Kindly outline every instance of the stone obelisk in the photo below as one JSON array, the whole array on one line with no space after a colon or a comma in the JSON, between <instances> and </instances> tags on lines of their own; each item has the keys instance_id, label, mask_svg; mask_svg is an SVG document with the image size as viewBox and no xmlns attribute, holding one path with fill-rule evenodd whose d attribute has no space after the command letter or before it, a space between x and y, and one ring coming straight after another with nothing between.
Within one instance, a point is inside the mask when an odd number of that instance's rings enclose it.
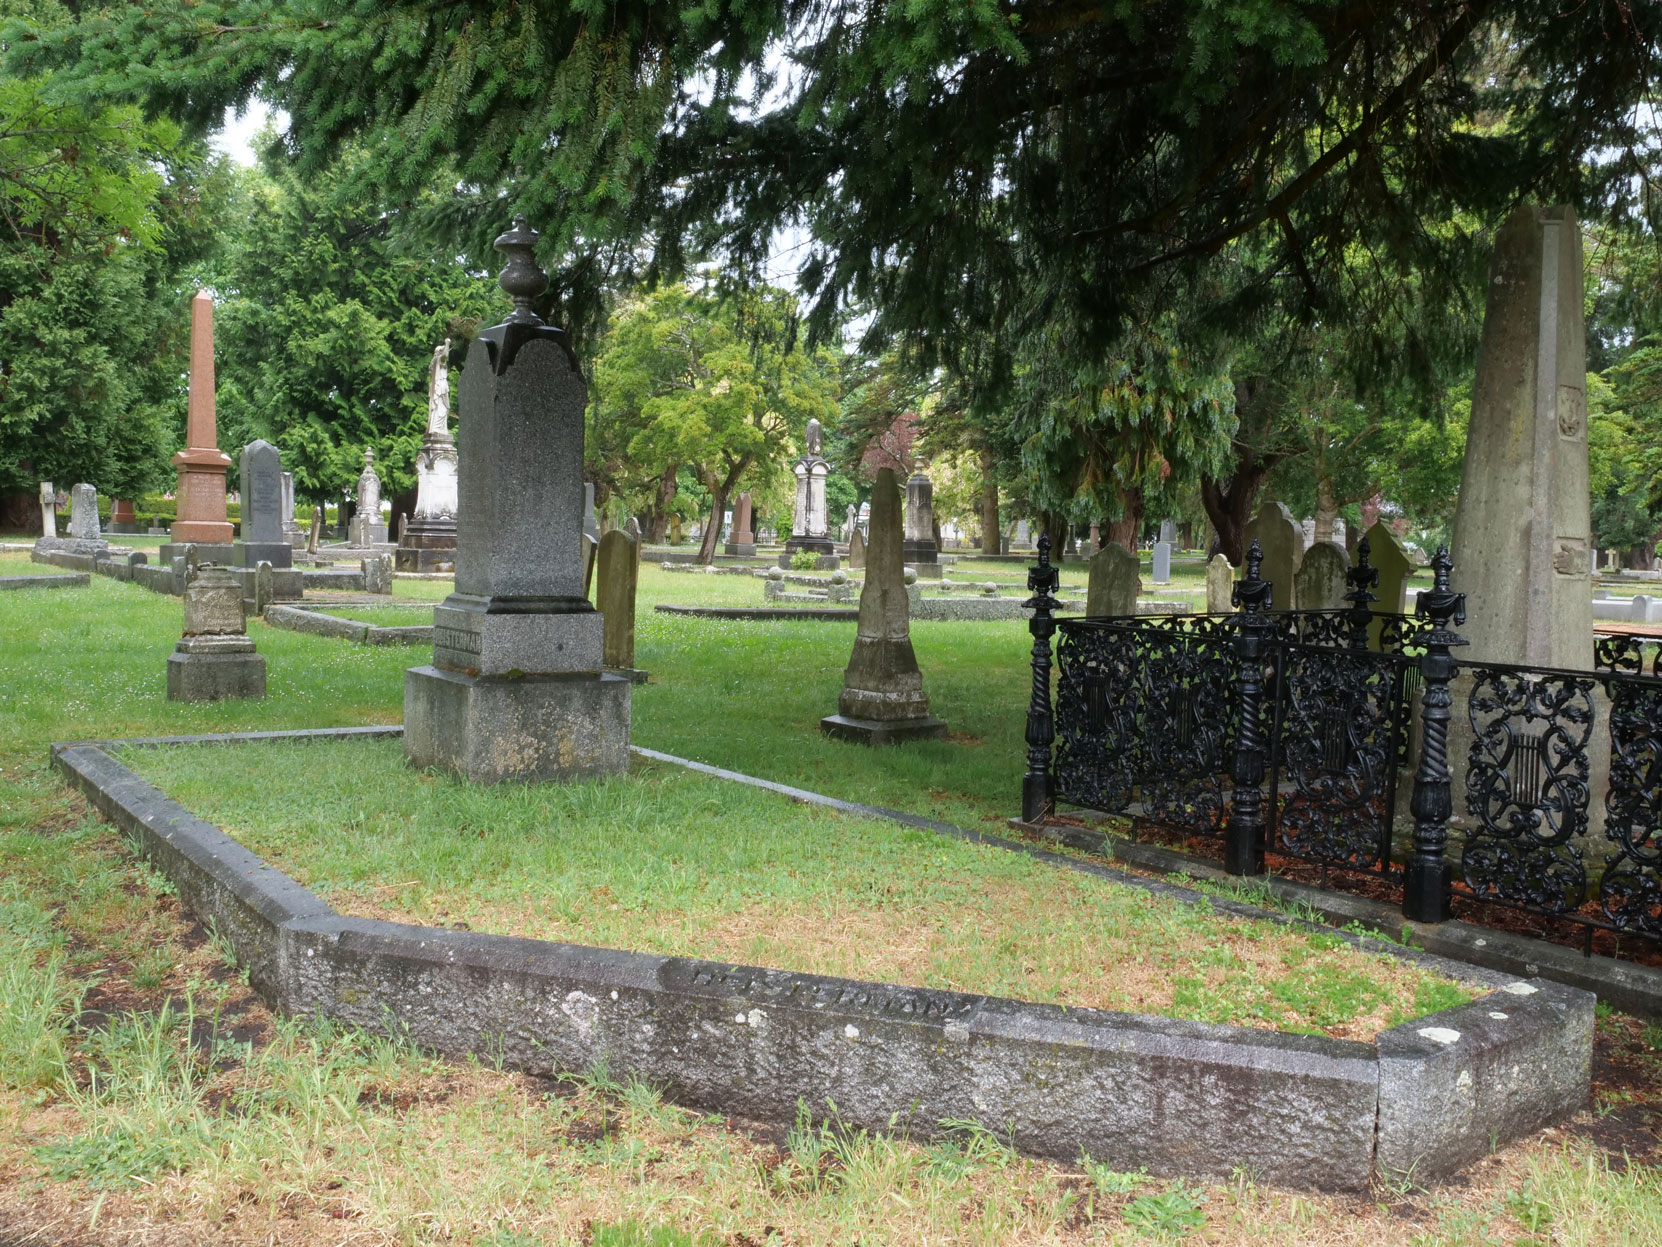
<instances>
[{"instance_id":1,"label":"stone obelisk","mask_svg":"<svg viewBox=\"0 0 1662 1247\"><path fill-rule=\"evenodd\" d=\"M1515 210L1496 237L1453 539L1456 588L1466 594L1468 655L1476 660L1585 669L1592 660L1589 470L1585 388L1585 332L1582 237L1573 209L1530 207Z\"/></svg>"},{"instance_id":2,"label":"stone obelisk","mask_svg":"<svg viewBox=\"0 0 1662 1247\"><path fill-rule=\"evenodd\" d=\"M224 545L228 555L233 529L227 520L226 477L231 460L217 448L215 396L213 309L212 296L203 290L193 298L191 312L190 371L186 447L171 459L178 473L177 517L171 529L172 544ZM170 555L165 545L161 554L164 560Z\"/></svg>"},{"instance_id":3,"label":"stone obelisk","mask_svg":"<svg viewBox=\"0 0 1662 1247\"><path fill-rule=\"evenodd\" d=\"M416 766L442 766L472 781L561 780L628 770L631 683L603 672L603 623L584 593L582 463L587 389L562 331L544 323L530 306L549 281L532 257L538 235L521 219L494 244L510 259L498 279L516 305L507 321L483 332L469 347L460 393L457 557L455 591L435 609L433 663L406 671L404 748Z\"/></svg>"}]
</instances>

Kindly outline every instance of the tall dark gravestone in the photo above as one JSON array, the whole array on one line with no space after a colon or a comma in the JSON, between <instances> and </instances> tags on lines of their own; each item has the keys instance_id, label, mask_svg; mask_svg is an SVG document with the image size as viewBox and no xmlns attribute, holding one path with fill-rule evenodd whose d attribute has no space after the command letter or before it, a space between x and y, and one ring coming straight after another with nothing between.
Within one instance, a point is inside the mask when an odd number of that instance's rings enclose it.
<instances>
[{"instance_id":1,"label":"tall dark gravestone","mask_svg":"<svg viewBox=\"0 0 1662 1247\"><path fill-rule=\"evenodd\" d=\"M549 282L532 258L537 235L521 219L494 244L509 260L498 280L516 304L508 320L482 333L469 349L459 391L457 589L435 609L433 662L406 672L405 751L417 766L438 765L474 781L561 780L628 769L631 682L603 672L603 623L585 595L581 538L584 506L582 468L586 387L562 331L544 323L530 307Z\"/></svg>"},{"instance_id":2,"label":"tall dark gravestone","mask_svg":"<svg viewBox=\"0 0 1662 1247\"><path fill-rule=\"evenodd\" d=\"M292 546L283 527L283 489L280 453L277 447L263 440L255 440L243 449L240 461L241 539L237 544L237 560L240 566L252 569L260 562L269 562L273 568L292 568Z\"/></svg>"}]
</instances>

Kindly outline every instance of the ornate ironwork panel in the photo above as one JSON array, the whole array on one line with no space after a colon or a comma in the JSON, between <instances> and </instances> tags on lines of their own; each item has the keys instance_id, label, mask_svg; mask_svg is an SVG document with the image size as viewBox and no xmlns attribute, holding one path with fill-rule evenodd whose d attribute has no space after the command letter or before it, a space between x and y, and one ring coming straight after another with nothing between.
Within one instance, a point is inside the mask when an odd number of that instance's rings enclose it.
<instances>
[{"instance_id":1,"label":"ornate ironwork panel","mask_svg":"<svg viewBox=\"0 0 1662 1247\"><path fill-rule=\"evenodd\" d=\"M1594 669L1602 672L1631 675L1648 674L1654 676L1662 675L1662 645L1653 637L1613 633L1600 633L1594 637Z\"/></svg>"},{"instance_id":2,"label":"ornate ironwork panel","mask_svg":"<svg viewBox=\"0 0 1662 1247\"><path fill-rule=\"evenodd\" d=\"M1396 770L1408 721L1400 697L1402 658L1358 650L1333 651L1301 646L1288 648L1282 655L1282 708L1278 726L1281 799L1275 838L1276 847L1287 854L1356 869L1388 870Z\"/></svg>"},{"instance_id":3,"label":"ornate ironwork panel","mask_svg":"<svg viewBox=\"0 0 1662 1247\"><path fill-rule=\"evenodd\" d=\"M1501 899L1559 915L1577 909L1587 898L1588 881L1583 852L1591 789L1589 749L1594 723L1593 679L1566 673L1539 673L1507 665L1463 664L1473 679L1467 705L1473 734L1466 779L1466 809L1479 823L1468 835L1461 864L1465 884L1478 897Z\"/></svg>"},{"instance_id":4,"label":"ornate ironwork panel","mask_svg":"<svg viewBox=\"0 0 1662 1247\"><path fill-rule=\"evenodd\" d=\"M1605 834L1613 850L1604 863L1597 897L1604 915L1615 927L1662 939L1662 686L1647 679L1609 679L1611 756Z\"/></svg>"},{"instance_id":5,"label":"ornate ironwork panel","mask_svg":"<svg viewBox=\"0 0 1662 1247\"><path fill-rule=\"evenodd\" d=\"M1138 709L1138 674L1147 634L1132 628L1083 628L1068 620L1059 624L1057 697L1056 701L1057 741L1053 765L1057 794L1072 803L1107 812L1121 813L1133 803L1143 746Z\"/></svg>"}]
</instances>

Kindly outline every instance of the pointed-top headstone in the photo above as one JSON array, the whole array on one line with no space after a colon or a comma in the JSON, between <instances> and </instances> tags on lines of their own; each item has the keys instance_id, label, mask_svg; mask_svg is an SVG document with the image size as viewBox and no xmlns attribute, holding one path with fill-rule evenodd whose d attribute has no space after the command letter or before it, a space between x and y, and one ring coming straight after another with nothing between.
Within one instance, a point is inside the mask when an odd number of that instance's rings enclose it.
<instances>
[{"instance_id":1,"label":"pointed-top headstone","mask_svg":"<svg viewBox=\"0 0 1662 1247\"><path fill-rule=\"evenodd\" d=\"M1295 576L1303 551L1302 532L1285 504L1273 501L1262 504L1257 515L1248 526L1247 540L1258 544L1262 554L1262 579L1271 583L1274 609L1293 610L1296 604Z\"/></svg>"},{"instance_id":2,"label":"pointed-top headstone","mask_svg":"<svg viewBox=\"0 0 1662 1247\"><path fill-rule=\"evenodd\" d=\"M869 744L886 744L945 735L945 724L931 715L909 634L909 602L905 577L900 491L892 469L879 469L872 496L871 529L855 642L839 702L839 714L822 719L821 728L827 735Z\"/></svg>"},{"instance_id":3,"label":"pointed-top headstone","mask_svg":"<svg viewBox=\"0 0 1662 1247\"><path fill-rule=\"evenodd\" d=\"M1233 569L1225 555L1220 553L1213 556L1207 565L1206 578L1206 612L1219 614L1230 612L1234 580Z\"/></svg>"},{"instance_id":4,"label":"pointed-top headstone","mask_svg":"<svg viewBox=\"0 0 1662 1247\"><path fill-rule=\"evenodd\" d=\"M292 568L292 546L283 526L283 476L278 448L265 440L255 440L243 449L240 465L241 521L241 540L238 544L238 561L241 566L255 569L262 560L275 568Z\"/></svg>"}]
</instances>

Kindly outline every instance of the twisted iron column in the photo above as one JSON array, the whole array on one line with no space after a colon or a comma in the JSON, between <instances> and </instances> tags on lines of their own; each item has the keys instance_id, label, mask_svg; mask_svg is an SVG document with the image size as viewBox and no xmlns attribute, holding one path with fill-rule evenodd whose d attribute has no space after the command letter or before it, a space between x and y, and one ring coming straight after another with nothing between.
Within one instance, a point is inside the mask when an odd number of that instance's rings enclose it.
<instances>
[{"instance_id":1,"label":"twisted iron column","mask_svg":"<svg viewBox=\"0 0 1662 1247\"><path fill-rule=\"evenodd\" d=\"M1369 539L1364 535L1358 547L1358 561L1356 566L1347 571L1346 580L1351 589L1344 597L1352 604L1346 616L1350 631L1349 645L1352 650L1366 651L1369 646L1369 628L1373 617L1369 604L1379 599L1371 591L1380 585L1380 572L1370 564L1371 549Z\"/></svg>"},{"instance_id":2,"label":"twisted iron column","mask_svg":"<svg viewBox=\"0 0 1662 1247\"><path fill-rule=\"evenodd\" d=\"M1034 612L1028 623L1032 637L1032 689L1026 728L1027 766L1022 785L1022 821L1037 824L1054 808L1053 776L1051 766L1051 747L1054 740L1054 724L1050 691L1051 651L1050 639L1055 629L1053 614L1059 604L1054 594L1059 585L1059 573L1050 563L1051 539L1047 531L1037 539L1038 563L1029 572L1027 584L1032 596L1022 604Z\"/></svg>"},{"instance_id":3,"label":"twisted iron column","mask_svg":"<svg viewBox=\"0 0 1662 1247\"><path fill-rule=\"evenodd\" d=\"M1410 807L1415 820L1412 851L1405 871L1403 914L1412 921L1442 922L1451 915L1451 869L1446 856L1447 822L1452 812L1451 781L1446 749L1452 702L1449 685L1455 669L1450 647L1467 645L1467 641L1448 626L1451 619L1457 626L1465 623L1465 596L1449 591L1452 562L1445 545L1430 560L1434 576L1433 592L1419 596L1415 616L1431 621L1432 630L1421 638L1426 648L1419 661L1423 684L1422 711L1422 742Z\"/></svg>"},{"instance_id":4,"label":"twisted iron column","mask_svg":"<svg viewBox=\"0 0 1662 1247\"><path fill-rule=\"evenodd\" d=\"M1265 774L1265 750L1261 727L1264 655L1272 622L1268 614L1273 600L1273 585L1260 577L1263 556L1258 540L1253 540L1247 555L1245 576L1232 589L1232 604L1241 611L1237 641L1237 720L1232 771L1234 788L1225 837L1225 870L1239 876L1264 874L1265 830L1261 788Z\"/></svg>"}]
</instances>

